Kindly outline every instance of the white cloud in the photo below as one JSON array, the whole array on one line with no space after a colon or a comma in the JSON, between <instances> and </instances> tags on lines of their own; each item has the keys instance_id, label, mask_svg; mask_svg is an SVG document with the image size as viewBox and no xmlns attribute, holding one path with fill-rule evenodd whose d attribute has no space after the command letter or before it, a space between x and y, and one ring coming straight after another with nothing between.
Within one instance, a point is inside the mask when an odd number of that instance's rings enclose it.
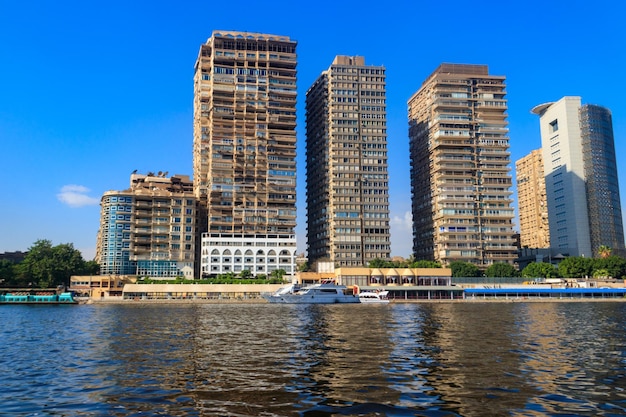
<instances>
[{"instance_id":1,"label":"white cloud","mask_svg":"<svg viewBox=\"0 0 626 417\"><path fill-rule=\"evenodd\" d=\"M392 247L392 256L396 256L409 257L412 253L412 215L410 211L406 211L403 217L397 216L392 216L390 220L391 245Z\"/></svg>"},{"instance_id":2,"label":"white cloud","mask_svg":"<svg viewBox=\"0 0 626 417\"><path fill-rule=\"evenodd\" d=\"M99 204L99 199L97 198L91 197L88 195L89 189L83 186L79 185L66 185L62 187L60 192L57 196L58 200L72 207L79 207Z\"/></svg>"}]
</instances>

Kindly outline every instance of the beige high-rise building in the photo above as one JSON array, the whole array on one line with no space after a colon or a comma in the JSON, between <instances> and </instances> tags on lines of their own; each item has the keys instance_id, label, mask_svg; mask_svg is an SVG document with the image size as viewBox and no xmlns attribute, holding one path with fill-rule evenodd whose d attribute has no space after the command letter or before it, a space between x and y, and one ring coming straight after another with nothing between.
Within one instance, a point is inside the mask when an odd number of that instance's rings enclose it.
<instances>
[{"instance_id":1,"label":"beige high-rise building","mask_svg":"<svg viewBox=\"0 0 626 417\"><path fill-rule=\"evenodd\" d=\"M516 162L516 174L520 228L520 246L530 248L550 248L550 238L546 192L546 188L543 163L542 150L538 148Z\"/></svg>"},{"instance_id":2,"label":"beige high-rise building","mask_svg":"<svg viewBox=\"0 0 626 417\"><path fill-rule=\"evenodd\" d=\"M325 70L309 89L306 96L307 178L307 237L309 262L329 261L338 266L361 266L374 259L390 259L390 250L386 107L386 80L385 67L366 65L363 56L336 56L329 69Z\"/></svg>"},{"instance_id":3,"label":"beige high-rise building","mask_svg":"<svg viewBox=\"0 0 626 417\"><path fill-rule=\"evenodd\" d=\"M296 243L295 235L296 215L296 42L285 36L255 33L226 31L214 31L206 43L201 46L195 67L194 84L194 141L193 150L194 190L204 211L200 223L206 230L202 233L201 260L201 275L208 276L229 273L239 274L246 269L254 275L270 275L274 270L283 269L289 276L295 272Z\"/></svg>"},{"instance_id":4,"label":"beige high-rise building","mask_svg":"<svg viewBox=\"0 0 626 417\"><path fill-rule=\"evenodd\" d=\"M188 175L176 175L168 178L166 173L133 174L130 177L130 188L122 191L106 191L101 199L101 212L96 251L96 258L100 266L100 275L135 275L156 278L173 278L181 276L191 280L195 277L196 200L192 190L192 182Z\"/></svg>"},{"instance_id":5,"label":"beige high-rise building","mask_svg":"<svg viewBox=\"0 0 626 417\"><path fill-rule=\"evenodd\" d=\"M421 88L408 100L413 227L413 247L415 258L439 261L445 265L453 261L471 262L482 269L496 262L512 263L516 256L512 225L513 217L508 129L506 117L507 105L504 76L490 75L486 65L444 64L439 66L423 83Z\"/></svg>"}]
</instances>

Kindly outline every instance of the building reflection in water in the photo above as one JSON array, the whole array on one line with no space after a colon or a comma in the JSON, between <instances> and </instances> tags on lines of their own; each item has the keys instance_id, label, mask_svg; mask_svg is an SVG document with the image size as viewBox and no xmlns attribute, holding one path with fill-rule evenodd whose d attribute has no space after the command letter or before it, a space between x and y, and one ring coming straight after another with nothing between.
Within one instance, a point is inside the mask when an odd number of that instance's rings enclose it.
<instances>
[{"instance_id":1,"label":"building reflection in water","mask_svg":"<svg viewBox=\"0 0 626 417\"><path fill-rule=\"evenodd\" d=\"M76 381L78 395L85 393L104 415L121 406L126 414L144 410L169 415L415 415L448 415L479 416L494 415L585 414L626 403L624 369L626 303L618 309L614 303L467 303L348 305L211 304L176 306L142 306L85 307L86 326L99 331L87 331L77 340L83 346L74 359L73 367L85 371Z\"/></svg>"},{"instance_id":2,"label":"building reflection in water","mask_svg":"<svg viewBox=\"0 0 626 417\"><path fill-rule=\"evenodd\" d=\"M530 384L534 386L540 393L529 402L532 408L543 413L554 414L567 412L574 415L604 413L607 407L598 407L597 404L625 401L624 387L626 382L624 371L624 353L626 349L623 317L615 316L615 307L610 303L542 303L537 305L527 306L519 320L520 326L519 330L520 350L524 353L520 367L521 371ZM618 407L620 414L625 413L626 409Z\"/></svg>"},{"instance_id":3,"label":"building reflection in water","mask_svg":"<svg viewBox=\"0 0 626 417\"><path fill-rule=\"evenodd\" d=\"M461 304L441 304L420 306L424 311L423 349L431 355L432 361L425 373L425 379L446 406L444 408L465 416L508 415L512 410L523 409L528 398L535 395L533 388L527 385L519 370L522 353L519 350L511 330L515 328L517 311L509 305L503 304L487 305L465 303Z\"/></svg>"},{"instance_id":4,"label":"building reflection in water","mask_svg":"<svg viewBox=\"0 0 626 417\"><path fill-rule=\"evenodd\" d=\"M356 305L342 306L310 306L306 308L310 314L302 314L311 322L304 325L305 338L314 341L308 348L315 352L315 363L310 368L305 380L311 385L304 384L304 389L310 391L316 410L329 412L336 411L333 407L342 407L342 413L356 413L366 408L368 412L385 412L389 406L397 404L399 393L391 388L385 369L389 361L390 349L388 324L390 320L390 309L385 306L365 306L367 314L363 311L364 306ZM319 323L323 323L321 329Z\"/></svg>"}]
</instances>

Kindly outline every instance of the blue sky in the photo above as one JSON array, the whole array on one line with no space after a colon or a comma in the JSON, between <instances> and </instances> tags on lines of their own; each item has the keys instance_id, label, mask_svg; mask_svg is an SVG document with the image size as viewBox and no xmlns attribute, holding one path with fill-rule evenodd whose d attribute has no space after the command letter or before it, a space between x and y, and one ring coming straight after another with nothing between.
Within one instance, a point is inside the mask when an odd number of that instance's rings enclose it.
<instances>
[{"instance_id":1,"label":"blue sky","mask_svg":"<svg viewBox=\"0 0 626 417\"><path fill-rule=\"evenodd\" d=\"M192 174L192 127L193 69L199 48L215 30L235 30L285 35L298 42L298 251L305 251L306 233L304 142L304 92L337 55L364 55L367 64L387 67L389 161L392 255L407 256L411 254L407 100L441 62L489 65L490 73L507 77L512 175L515 161L540 145L538 117L529 113L533 106L569 95L581 96L583 103L599 104L612 110L622 202L626 195L626 93L625 72L626 30L618 1L462 1L432 2L391 0L378 2L320 0L316 2L278 1L267 2L159 1L27 1L0 0L0 167L4 187L0 197L0 252L26 250L38 239L50 239L53 244L72 243L88 259L93 259L99 222L99 199L105 191L127 189L131 172L166 171L171 174Z\"/></svg>"}]
</instances>

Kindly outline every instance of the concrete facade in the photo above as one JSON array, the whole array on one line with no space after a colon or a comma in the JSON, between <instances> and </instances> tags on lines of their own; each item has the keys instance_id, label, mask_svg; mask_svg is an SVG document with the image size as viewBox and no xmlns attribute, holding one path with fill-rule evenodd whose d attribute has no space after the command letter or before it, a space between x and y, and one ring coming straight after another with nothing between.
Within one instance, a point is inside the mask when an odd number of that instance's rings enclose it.
<instances>
[{"instance_id":1,"label":"concrete facade","mask_svg":"<svg viewBox=\"0 0 626 417\"><path fill-rule=\"evenodd\" d=\"M593 256L590 243L588 213L585 186L585 178L582 151L582 141L578 114L581 103L580 97L565 97L557 102L544 104L534 107L532 112L540 117L540 127L550 228L551 246L557 248L571 256Z\"/></svg>"},{"instance_id":2,"label":"concrete facade","mask_svg":"<svg viewBox=\"0 0 626 417\"><path fill-rule=\"evenodd\" d=\"M386 117L386 76L384 67L367 65L363 56L336 56L331 66L320 75L306 93L307 246L309 263L329 261L338 266L362 266L374 259L390 259L389 195Z\"/></svg>"},{"instance_id":3,"label":"concrete facade","mask_svg":"<svg viewBox=\"0 0 626 417\"><path fill-rule=\"evenodd\" d=\"M518 205L520 225L520 243L521 247L533 248L550 248L550 237L545 179L544 174L542 150L538 149L533 151L516 162L516 176L518 199Z\"/></svg>"},{"instance_id":4,"label":"concrete facade","mask_svg":"<svg viewBox=\"0 0 626 417\"><path fill-rule=\"evenodd\" d=\"M166 173L150 173L146 175L133 173L130 178L130 188L122 191L106 191L101 198L100 228L98 232L96 250L96 259L100 266L100 275L132 275L167 278L183 277L192 279L195 275L196 211L196 199L192 191L192 182L188 176L176 175L168 178Z\"/></svg>"},{"instance_id":5,"label":"concrete facade","mask_svg":"<svg viewBox=\"0 0 626 417\"><path fill-rule=\"evenodd\" d=\"M458 260L472 263L483 269L496 262L512 263L517 255L512 224L513 217L508 129L506 119L507 103L504 76L490 75L486 65L442 64L424 82L421 87L408 101L413 227L413 251L416 259L435 260L445 265Z\"/></svg>"},{"instance_id":6,"label":"concrete facade","mask_svg":"<svg viewBox=\"0 0 626 417\"><path fill-rule=\"evenodd\" d=\"M214 31L211 37L201 46L195 67L194 84L194 140L193 151L194 191L200 203L201 211L199 226L201 231L200 276L211 276L248 269L254 274L268 274L274 269L282 269L292 275L295 271L296 241L295 236L296 214L296 42L285 36L244 32ZM250 242L253 255L267 257L267 266L260 270L245 262L245 253L235 254L234 249L243 241ZM268 255L269 249L276 250L275 255Z\"/></svg>"}]
</instances>

